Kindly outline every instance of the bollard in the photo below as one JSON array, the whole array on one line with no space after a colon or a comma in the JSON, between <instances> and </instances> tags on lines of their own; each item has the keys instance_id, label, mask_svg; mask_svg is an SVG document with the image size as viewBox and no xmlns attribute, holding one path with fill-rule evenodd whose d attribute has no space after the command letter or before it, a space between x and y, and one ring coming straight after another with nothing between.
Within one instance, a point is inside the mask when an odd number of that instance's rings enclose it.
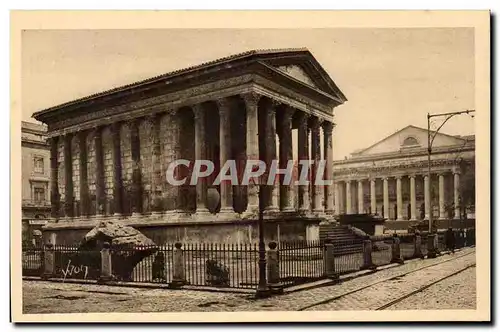
<instances>
[{"instance_id":1,"label":"bollard","mask_svg":"<svg viewBox=\"0 0 500 332\"><path fill-rule=\"evenodd\" d=\"M334 245L331 239L326 239L325 242L324 266L324 273L326 277L332 279L337 280L339 276L335 273L334 250Z\"/></svg>"},{"instance_id":2,"label":"bollard","mask_svg":"<svg viewBox=\"0 0 500 332\"><path fill-rule=\"evenodd\" d=\"M44 264L43 271L42 276L41 276L43 280L46 280L52 277L53 277L54 273L55 261L55 254L54 247L52 243L49 243L45 245L45 249L43 253L44 254L43 261L43 266Z\"/></svg>"},{"instance_id":3,"label":"bollard","mask_svg":"<svg viewBox=\"0 0 500 332\"><path fill-rule=\"evenodd\" d=\"M401 256L400 245L400 239L397 234L394 234L393 238L392 249L392 256L391 263L394 263L403 264L404 261L403 260Z\"/></svg>"},{"instance_id":4,"label":"bollard","mask_svg":"<svg viewBox=\"0 0 500 332\"><path fill-rule=\"evenodd\" d=\"M184 256L184 252L182 248L182 243L176 242L173 251L173 277L171 282L169 285L170 288L179 288L188 283L187 282L185 277Z\"/></svg>"},{"instance_id":5,"label":"bollard","mask_svg":"<svg viewBox=\"0 0 500 332\"><path fill-rule=\"evenodd\" d=\"M279 251L277 248L277 243L273 241L269 243L269 249L267 252L267 274L268 288L272 294L283 294L283 284L281 283L279 265Z\"/></svg>"},{"instance_id":6,"label":"bollard","mask_svg":"<svg viewBox=\"0 0 500 332\"><path fill-rule=\"evenodd\" d=\"M436 258L437 256L437 234L435 233L429 233L427 239L427 258Z\"/></svg>"},{"instance_id":7,"label":"bollard","mask_svg":"<svg viewBox=\"0 0 500 332\"><path fill-rule=\"evenodd\" d=\"M414 258L419 258L423 259L424 257L423 253L422 252L422 239L420 234L421 233L417 231L415 234L414 239Z\"/></svg>"},{"instance_id":8,"label":"bollard","mask_svg":"<svg viewBox=\"0 0 500 332\"><path fill-rule=\"evenodd\" d=\"M372 255L372 242L368 236L364 239L363 246L363 265L360 269L366 269L375 270L377 267L373 264Z\"/></svg>"},{"instance_id":9,"label":"bollard","mask_svg":"<svg viewBox=\"0 0 500 332\"><path fill-rule=\"evenodd\" d=\"M109 242L104 242L103 247L100 252L101 256L101 265L100 276L98 280L98 283L105 283L110 281L113 279L112 270L112 258L110 244Z\"/></svg>"}]
</instances>

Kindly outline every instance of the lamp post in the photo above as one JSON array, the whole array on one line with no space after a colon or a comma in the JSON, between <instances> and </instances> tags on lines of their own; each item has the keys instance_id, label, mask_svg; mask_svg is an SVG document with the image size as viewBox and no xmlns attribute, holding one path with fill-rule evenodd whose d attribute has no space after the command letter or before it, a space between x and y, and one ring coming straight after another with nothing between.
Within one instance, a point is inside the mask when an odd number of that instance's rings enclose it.
<instances>
[{"instance_id":1,"label":"lamp post","mask_svg":"<svg viewBox=\"0 0 500 332\"><path fill-rule=\"evenodd\" d=\"M444 125L448 120L457 115L474 113L476 110L466 110L462 111L433 114L427 113L427 122L428 126L427 130L428 142L428 168L427 173L429 181L428 192L427 192L429 199L429 219L428 254L428 258L434 258L437 256L436 247L436 236L438 235L433 232L433 213L431 181L431 163L432 145L436 136L439 131ZM444 121L440 125L435 131L431 132L430 127L430 119L436 117L445 117Z\"/></svg>"},{"instance_id":2,"label":"lamp post","mask_svg":"<svg viewBox=\"0 0 500 332\"><path fill-rule=\"evenodd\" d=\"M263 204L264 200L263 198L264 194L264 185L260 184L259 180L258 185L259 211L258 216L259 248L259 259L258 263L259 269L259 276L258 285L256 293L256 298L261 298L268 297L270 294L269 288L267 283L266 272L266 253L264 237L264 227L263 212L264 208Z\"/></svg>"}]
</instances>

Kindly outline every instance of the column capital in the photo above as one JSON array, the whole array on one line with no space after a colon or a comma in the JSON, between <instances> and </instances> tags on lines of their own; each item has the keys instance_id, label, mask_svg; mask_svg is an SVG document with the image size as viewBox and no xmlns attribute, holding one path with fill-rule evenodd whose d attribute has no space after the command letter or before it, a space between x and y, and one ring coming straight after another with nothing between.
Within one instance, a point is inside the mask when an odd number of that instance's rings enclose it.
<instances>
[{"instance_id":1,"label":"column capital","mask_svg":"<svg viewBox=\"0 0 500 332\"><path fill-rule=\"evenodd\" d=\"M336 125L333 122L327 121L326 121L327 120L323 121L321 125L326 133L330 133L330 135Z\"/></svg>"},{"instance_id":2,"label":"column capital","mask_svg":"<svg viewBox=\"0 0 500 332\"><path fill-rule=\"evenodd\" d=\"M122 126L123 124L123 122L119 121L115 122L112 122L114 123L110 124L111 133L114 137L117 134L119 134Z\"/></svg>"},{"instance_id":3,"label":"column capital","mask_svg":"<svg viewBox=\"0 0 500 332\"><path fill-rule=\"evenodd\" d=\"M408 174L408 176L411 180L411 178L415 179L417 175L412 173L413 174Z\"/></svg>"},{"instance_id":4,"label":"column capital","mask_svg":"<svg viewBox=\"0 0 500 332\"><path fill-rule=\"evenodd\" d=\"M226 97L216 98L215 102L218 108L219 112L227 111L230 107L231 103L231 100L228 98Z\"/></svg>"},{"instance_id":5,"label":"column capital","mask_svg":"<svg viewBox=\"0 0 500 332\"><path fill-rule=\"evenodd\" d=\"M284 106L282 114L284 118L285 119L291 119L297 110L291 106L287 105Z\"/></svg>"},{"instance_id":6,"label":"column capital","mask_svg":"<svg viewBox=\"0 0 500 332\"><path fill-rule=\"evenodd\" d=\"M82 140L86 139L89 133L89 130L82 130L80 131L76 134L79 139Z\"/></svg>"},{"instance_id":7,"label":"column capital","mask_svg":"<svg viewBox=\"0 0 500 332\"><path fill-rule=\"evenodd\" d=\"M311 129L316 129L316 130L320 128L322 121L321 119L315 116L310 116L309 121L309 125Z\"/></svg>"},{"instance_id":8,"label":"column capital","mask_svg":"<svg viewBox=\"0 0 500 332\"><path fill-rule=\"evenodd\" d=\"M396 175L393 177L397 180L401 180L403 176L404 175Z\"/></svg>"},{"instance_id":9,"label":"column capital","mask_svg":"<svg viewBox=\"0 0 500 332\"><path fill-rule=\"evenodd\" d=\"M257 106L257 105L262 97L263 96L259 94L254 92L250 92L241 94L240 95L244 101L247 107L253 107Z\"/></svg>"},{"instance_id":10,"label":"column capital","mask_svg":"<svg viewBox=\"0 0 500 332\"><path fill-rule=\"evenodd\" d=\"M195 120L200 119L204 110L202 104L193 104L195 105L191 105L191 107L193 111Z\"/></svg>"},{"instance_id":11,"label":"column capital","mask_svg":"<svg viewBox=\"0 0 500 332\"><path fill-rule=\"evenodd\" d=\"M72 139L75 135L76 134L71 132L69 133L64 134L64 140L67 141L71 142Z\"/></svg>"},{"instance_id":12,"label":"column capital","mask_svg":"<svg viewBox=\"0 0 500 332\"><path fill-rule=\"evenodd\" d=\"M307 122L310 117L311 116L307 113L303 111L299 110L297 110L297 118L300 124L307 124Z\"/></svg>"}]
</instances>

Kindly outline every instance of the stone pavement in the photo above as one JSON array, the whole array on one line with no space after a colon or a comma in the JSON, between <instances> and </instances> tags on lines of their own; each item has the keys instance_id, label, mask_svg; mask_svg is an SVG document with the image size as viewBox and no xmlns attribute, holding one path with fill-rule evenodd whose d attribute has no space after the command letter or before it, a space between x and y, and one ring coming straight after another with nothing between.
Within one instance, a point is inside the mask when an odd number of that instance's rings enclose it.
<instances>
[{"instance_id":1,"label":"stone pavement","mask_svg":"<svg viewBox=\"0 0 500 332\"><path fill-rule=\"evenodd\" d=\"M374 309L386 302L417 288L475 263L475 248L468 248L451 255L444 255L434 259L409 261L402 265L355 278L340 284L299 291L267 299L257 300L246 294L226 293L186 290L150 289L96 285L70 284L36 281L23 281L23 313L118 312L161 312L200 311L285 311L304 310L308 306L380 281L384 281L365 290L342 297L338 300L322 305L309 308L308 310L349 310ZM475 269L469 269L455 277L451 277L419 294L414 296L418 303L409 300L400 302L389 309L403 308L426 309L425 295L433 294L433 302L429 304L429 309L437 307L450 308L475 307ZM402 274L426 267L426 269L398 278Z\"/></svg>"}]
</instances>

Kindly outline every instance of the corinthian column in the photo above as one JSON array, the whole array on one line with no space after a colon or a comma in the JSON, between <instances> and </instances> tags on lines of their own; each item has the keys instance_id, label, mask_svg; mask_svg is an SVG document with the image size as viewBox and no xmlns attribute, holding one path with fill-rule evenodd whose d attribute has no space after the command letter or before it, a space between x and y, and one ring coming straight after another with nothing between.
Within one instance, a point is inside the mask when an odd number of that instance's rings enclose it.
<instances>
[{"instance_id":1,"label":"corinthian column","mask_svg":"<svg viewBox=\"0 0 500 332\"><path fill-rule=\"evenodd\" d=\"M445 174L441 173L439 175L439 217L440 219L444 219L446 217L445 214L445 199L444 194L445 196L444 187L444 175Z\"/></svg>"},{"instance_id":2,"label":"corinthian column","mask_svg":"<svg viewBox=\"0 0 500 332\"><path fill-rule=\"evenodd\" d=\"M219 135L220 143L220 162L221 168L229 160L231 159L231 132L230 109L230 102L227 98L223 98L216 101L219 109L220 131ZM230 181L225 180L220 182L220 202L221 206L220 211L221 213L234 212L232 197L232 185Z\"/></svg>"},{"instance_id":3,"label":"corinthian column","mask_svg":"<svg viewBox=\"0 0 500 332\"><path fill-rule=\"evenodd\" d=\"M326 162L326 173L325 180L332 183L326 185L325 192L324 192L326 204L325 205L325 212L329 214L333 214L334 208L334 196L333 173L333 138L332 140L333 123L326 121L323 122L324 142L324 154Z\"/></svg>"},{"instance_id":4,"label":"corinthian column","mask_svg":"<svg viewBox=\"0 0 500 332\"><path fill-rule=\"evenodd\" d=\"M388 179L389 178L385 177L383 179L383 194L384 214L384 218L388 220L390 219L389 210L389 186Z\"/></svg>"},{"instance_id":5,"label":"corinthian column","mask_svg":"<svg viewBox=\"0 0 500 332\"><path fill-rule=\"evenodd\" d=\"M298 159L308 161L310 160L309 155L309 139L308 118L309 118L308 114L302 111L299 111L298 124ZM310 211L309 183L305 184L300 184L298 188L299 192L299 211L304 213ZM307 181L310 181L310 172L309 168L302 164L299 164L299 179L303 172L307 171Z\"/></svg>"},{"instance_id":6,"label":"corinthian column","mask_svg":"<svg viewBox=\"0 0 500 332\"><path fill-rule=\"evenodd\" d=\"M371 214L375 214L376 212L377 207L376 204L376 180L377 179L374 178L370 179L370 202Z\"/></svg>"},{"instance_id":7,"label":"corinthian column","mask_svg":"<svg viewBox=\"0 0 500 332\"><path fill-rule=\"evenodd\" d=\"M132 159L132 216L137 216L143 213L143 195L142 180L140 150L139 119L134 119L130 124L131 153Z\"/></svg>"},{"instance_id":8,"label":"corinthian column","mask_svg":"<svg viewBox=\"0 0 500 332\"><path fill-rule=\"evenodd\" d=\"M352 199L351 186L351 182L350 180L346 180L345 182L346 190L346 214L352 214Z\"/></svg>"},{"instance_id":9,"label":"corinthian column","mask_svg":"<svg viewBox=\"0 0 500 332\"><path fill-rule=\"evenodd\" d=\"M50 181L51 187L50 185L51 195L51 217L56 220L59 218L60 204L60 198L58 182L58 141L59 137L58 136L50 138L50 151L51 177Z\"/></svg>"},{"instance_id":10,"label":"corinthian column","mask_svg":"<svg viewBox=\"0 0 500 332\"><path fill-rule=\"evenodd\" d=\"M80 195L80 217L87 217L90 215L89 194L88 175L87 164L88 160L87 143L87 139L88 131L82 131L78 134L80 155L79 158L79 171L80 181L79 185Z\"/></svg>"},{"instance_id":11,"label":"corinthian column","mask_svg":"<svg viewBox=\"0 0 500 332\"><path fill-rule=\"evenodd\" d=\"M340 191L340 186L338 182L335 182L334 187L334 197L335 213L336 215L340 215L341 214Z\"/></svg>"},{"instance_id":12,"label":"corinthian column","mask_svg":"<svg viewBox=\"0 0 500 332\"><path fill-rule=\"evenodd\" d=\"M246 106L246 144L247 162L250 160L260 160L259 149L258 114L258 104L261 97L259 94L253 93L243 94L242 96ZM258 186L254 181L250 181L248 185L247 194L248 199L247 212L252 213L258 212L259 207Z\"/></svg>"},{"instance_id":13,"label":"corinthian column","mask_svg":"<svg viewBox=\"0 0 500 332\"><path fill-rule=\"evenodd\" d=\"M454 175L454 215L455 219L460 219L460 199L459 201L460 193L460 172L457 170L455 170Z\"/></svg>"},{"instance_id":14,"label":"corinthian column","mask_svg":"<svg viewBox=\"0 0 500 332\"><path fill-rule=\"evenodd\" d=\"M195 125L195 160L206 160L206 148L205 119L205 112L201 103L193 106L194 117ZM210 212L206 206L207 188L207 183L206 178L198 178L196 185L196 214L207 214Z\"/></svg>"},{"instance_id":15,"label":"corinthian column","mask_svg":"<svg viewBox=\"0 0 500 332\"><path fill-rule=\"evenodd\" d=\"M318 172L319 162L321 161L320 136L320 120L316 117L311 117L311 136L312 140L311 153L314 160L313 168L313 180L311 184L312 185L313 203L313 212L319 213L323 212L322 201L322 197L323 187L316 184L317 177L321 176Z\"/></svg>"},{"instance_id":16,"label":"corinthian column","mask_svg":"<svg viewBox=\"0 0 500 332\"><path fill-rule=\"evenodd\" d=\"M397 220L403 220L403 208L402 189L402 178L401 176L397 176L396 179L396 185L397 205Z\"/></svg>"},{"instance_id":17,"label":"corinthian column","mask_svg":"<svg viewBox=\"0 0 500 332\"><path fill-rule=\"evenodd\" d=\"M160 128L161 124L161 118L162 114L158 113L149 117L150 127L151 153L152 174L151 179L152 208L152 215L161 214L163 209L162 198L162 185L161 162Z\"/></svg>"},{"instance_id":18,"label":"corinthian column","mask_svg":"<svg viewBox=\"0 0 500 332\"><path fill-rule=\"evenodd\" d=\"M425 219L428 220L429 220L431 211L430 206L431 199L430 196L430 179L428 175L424 175L424 194L425 214Z\"/></svg>"},{"instance_id":19,"label":"corinthian column","mask_svg":"<svg viewBox=\"0 0 500 332\"><path fill-rule=\"evenodd\" d=\"M269 169L273 161L276 160L276 116L275 103L274 101L267 104L265 112L266 116L265 125L265 131L266 169L266 173L269 177ZM267 186L268 188L268 199L265 206L265 212L275 212L279 211L278 202L276 183L274 178L272 184Z\"/></svg>"},{"instance_id":20,"label":"corinthian column","mask_svg":"<svg viewBox=\"0 0 500 332\"><path fill-rule=\"evenodd\" d=\"M65 201L64 208L66 217L73 218L74 216L74 202L73 181L72 174L73 176L72 157L72 147L71 143L73 135L72 134L68 134L64 136L64 159L65 181Z\"/></svg>"},{"instance_id":21,"label":"corinthian column","mask_svg":"<svg viewBox=\"0 0 500 332\"><path fill-rule=\"evenodd\" d=\"M117 216L121 216L123 213L123 186L122 175L121 152L121 122L116 122L111 125L111 131L113 142L113 155L112 153L113 161L113 193L114 215Z\"/></svg>"},{"instance_id":22,"label":"corinthian column","mask_svg":"<svg viewBox=\"0 0 500 332\"><path fill-rule=\"evenodd\" d=\"M410 199L411 213L410 220L415 220L417 219L417 215L416 210L417 212L416 199L416 192L415 179L415 175L411 175L409 176L410 180Z\"/></svg>"},{"instance_id":23,"label":"corinthian column","mask_svg":"<svg viewBox=\"0 0 500 332\"><path fill-rule=\"evenodd\" d=\"M280 138L279 151L279 165L280 169L286 169L289 161L293 160L292 130L292 118L294 111L291 107L285 107L283 110L281 120L279 134ZM282 212L290 212L294 211L294 197L292 187L294 179L290 178L290 183L286 184L284 182L286 174L282 174L280 184L280 204Z\"/></svg>"},{"instance_id":24,"label":"corinthian column","mask_svg":"<svg viewBox=\"0 0 500 332\"><path fill-rule=\"evenodd\" d=\"M363 187L363 180L358 180L358 213L361 214L364 212L364 206Z\"/></svg>"}]
</instances>

